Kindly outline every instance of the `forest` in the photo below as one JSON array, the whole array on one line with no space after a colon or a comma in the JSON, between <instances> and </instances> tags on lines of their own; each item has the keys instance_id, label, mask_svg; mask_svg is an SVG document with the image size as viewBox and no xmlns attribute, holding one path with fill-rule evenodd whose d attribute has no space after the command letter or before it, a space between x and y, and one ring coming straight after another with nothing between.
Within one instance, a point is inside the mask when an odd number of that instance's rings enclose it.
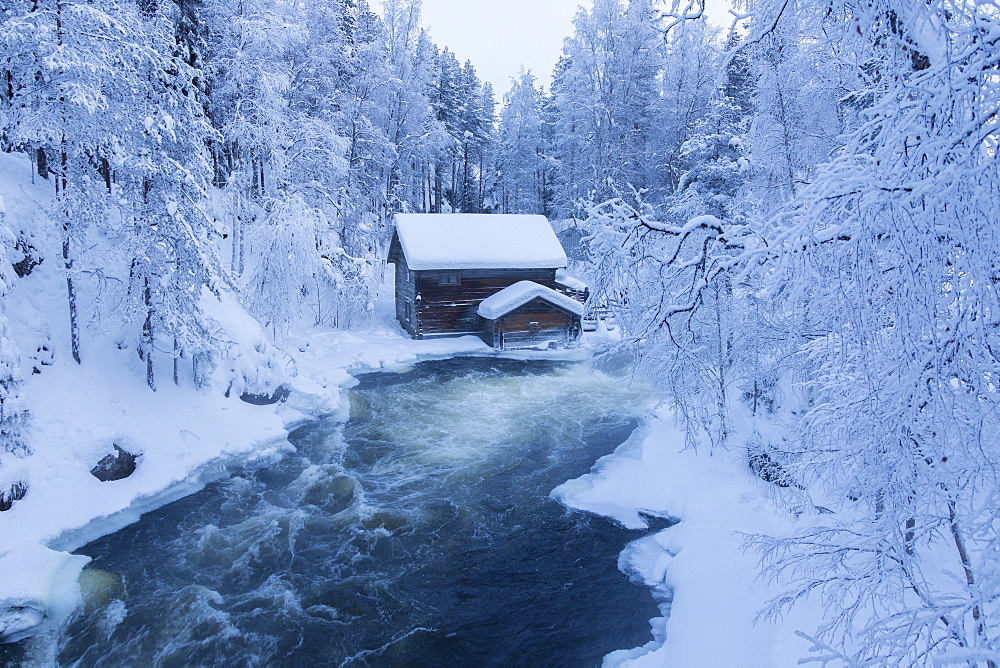
<instances>
[{"instance_id":1,"label":"forest","mask_svg":"<svg viewBox=\"0 0 1000 668\"><path fill-rule=\"evenodd\" d=\"M19 393L42 349L18 350L6 313L7 295L40 264L59 267L65 291L64 314L71 350L59 352L60 364L85 361L90 344L135 350L136 370L153 390L172 383L228 391L270 391L268 376L248 367L275 365L273 350L256 350L237 361L204 309L206 295L232 294L279 346L289 331L314 326L348 329L366 324L382 280L394 212L544 213L564 236L582 240L571 267L590 281L594 298L614 310L636 369L676 411L692 448L745 449L748 469L783 489L782 502L816 515L807 528L785 537L747 536L765 575L789 584L761 615L781 615L806 596L822 601L827 618L807 636L824 662L836 665L996 665L1000 658L1000 163L1000 4L989 0L736 0L731 26L710 26L701 0L595 0L580 8L547 88L536 73L522 71L501 101L462 56L434 43L420 21L420 0L311 0L6 0L0 4L0 149L30 156L34 178L54 193L44 221L0 218L0 468L31 453L31 408ZM17 482L0 495L17 497Z\"/></svg>"}]
</instances>

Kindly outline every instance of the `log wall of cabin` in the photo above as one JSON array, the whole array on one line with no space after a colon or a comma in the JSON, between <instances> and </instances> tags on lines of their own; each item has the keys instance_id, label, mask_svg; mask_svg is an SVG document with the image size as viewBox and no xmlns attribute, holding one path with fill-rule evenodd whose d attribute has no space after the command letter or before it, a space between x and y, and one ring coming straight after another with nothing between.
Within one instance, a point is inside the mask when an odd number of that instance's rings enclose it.
<instances>
[{"instance_id":1,"label":"log wall of cabin","mask_svg":"<svg viewBox=\"0 0 1000 668\"><path fill-rule=\"evenodd\" d=\"M417 334L419 330L419 315L416 300L416 272L410 271L404 260L398 260L395 264L395 296L396 316L402 327L412 336Z\"/></svg>"},{"instance_id":2,"label":"log wall of cabin","mask_svg":"<svg viewBox=\"0 0 1000 668\"><path fill-rule=\"evenodd\" d=\"M465 269L459 270L417 271L416 290L419 295L419 331L424 335L447 334L483 334L485 321L477 314L479 303L499 291L519 281L528 280L555 289L555 269L479 270ZM443 274L457 274L461 283L455 285L440 285L438 277Z\"/></svg>"}]
</instances>

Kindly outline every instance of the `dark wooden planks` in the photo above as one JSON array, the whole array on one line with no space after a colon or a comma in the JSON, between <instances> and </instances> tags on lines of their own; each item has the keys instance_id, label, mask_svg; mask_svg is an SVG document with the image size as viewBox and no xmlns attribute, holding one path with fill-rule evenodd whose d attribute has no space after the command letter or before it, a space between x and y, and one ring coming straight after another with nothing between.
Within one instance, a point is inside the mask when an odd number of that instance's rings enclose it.
<instances>
[{"instance_id":1,"label":"dark wooden planks","mask_svg":"<svg viewBox=\"0 0 1000 668\"><path fill-rule=\"evenodd\" d=\"M461 270L423 271L417 273L417 292L419 296L419 326L423 335L448 333L459 334L484 332L484 321L476 312L481 301L518 281L529 280L551 288L555 288L555 269L541 269L487 270L465 269ZM440 274L458 274L459 284L439 284Z\"/></svg>"}]
</instances>

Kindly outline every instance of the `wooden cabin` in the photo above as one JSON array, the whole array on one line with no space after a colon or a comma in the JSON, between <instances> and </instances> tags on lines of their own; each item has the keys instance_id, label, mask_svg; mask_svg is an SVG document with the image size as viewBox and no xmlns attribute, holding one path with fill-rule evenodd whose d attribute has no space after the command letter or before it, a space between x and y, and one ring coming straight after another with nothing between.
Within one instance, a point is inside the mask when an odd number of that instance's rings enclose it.
<instances>
[{"instance_id":1,"label":"wooden cabin","mask_svg":"<svg viewBox=\"0 0 1000 668\"><path fill-rule=\"evenodd\" d=\"M551 342L570 343L579 336L583 308L580 299L588 296L579 281L565 276L566 255L545 216L472 214L396 214L388 259L395 267L396 316L402 326L413 338L474 334L498 348L527 347ZM480 314L480 306L486 300L523 281L538 286L528 301L519 301L520 296L529 292L524 286L497 299L485 311L492 319ZM498 312L499 305L510 306L510 311Z\"/></svg>"},{"instance_id":2,"label":"wooden cabin","mask_svg":"<svg viewBox=\"0 0 1000 668\"><path fill-rule=\"evenodd\" d=\"M581 319L584 312L584 304L571 297L531 281L521 281L502 290L481 302L476 312L486 321L484 341L499 349L523 348L546 344L551 342L570 344L580 336L582 329Z\"/></svg>"}]
</instances>

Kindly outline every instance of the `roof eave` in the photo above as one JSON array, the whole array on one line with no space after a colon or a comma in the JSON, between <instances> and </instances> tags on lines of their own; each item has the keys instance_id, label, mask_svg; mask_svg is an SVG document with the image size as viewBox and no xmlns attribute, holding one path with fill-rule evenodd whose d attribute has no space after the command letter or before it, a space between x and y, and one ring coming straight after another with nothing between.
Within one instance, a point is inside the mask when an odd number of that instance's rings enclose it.
<instances>
[{"instance_id":1,"label":"roof eave","mask_svg":"<svg viewBox=\"0 0 1000 668\"><path fill-rule=\"evenodd\" d=\"M407 266L411 269L417 271L471 270L542 270L546 269L551 270L556 270L567 267L566 263L560 264L520 264L516 265L508 264L482 264L448 263L431 264L427 263L419 263L411 264L408 262Z\"/></svg>"}]
</instances>

